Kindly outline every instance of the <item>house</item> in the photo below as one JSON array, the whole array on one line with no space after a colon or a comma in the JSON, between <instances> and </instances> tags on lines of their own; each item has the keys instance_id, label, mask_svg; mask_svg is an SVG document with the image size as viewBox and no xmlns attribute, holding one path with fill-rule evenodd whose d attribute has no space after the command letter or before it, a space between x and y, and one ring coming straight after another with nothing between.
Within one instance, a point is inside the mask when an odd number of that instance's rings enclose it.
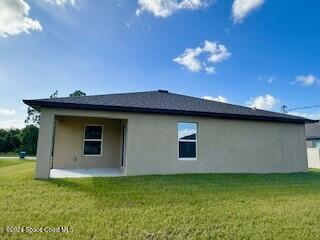
<instances>
[{"instance_id":1,"label":"house","mask_svg":"<svg viewBox=\"0 0 320 240\"><path fill-rule=\"evenodd\" d=\"M315 122L315 123L306 124L305 128L306 132L307 147L310 148L320 148L320 124L319 122Z\"/></svg>"},{"instance_id":2,"label":"house","mask_svg":"<svg viewBox=\"0 0 320 240\"><path fill-rule=\"evenodd\" d=\"M80 176L109 176L132 175L189 173L215 173L219 172L250 173L298 172L308 170L305 140L305 132L304 123L312 121L305 118L267 111L176 94L163 90L156 91L59 98L32 100L23 100L26 104L41 111L41 118L37 153L36 178Z\"/></svg>"},{"instance_id":3,"label":"house","mask_svg":"<svg viewBox=\"0 0 320 240\"><path fill-rule=\"evenodd\" d=\"M311 168L320 168L320 122L315 122L317 123L306 124L306 136L307 146L308 166Z\"/></svg>"}]
</instances>

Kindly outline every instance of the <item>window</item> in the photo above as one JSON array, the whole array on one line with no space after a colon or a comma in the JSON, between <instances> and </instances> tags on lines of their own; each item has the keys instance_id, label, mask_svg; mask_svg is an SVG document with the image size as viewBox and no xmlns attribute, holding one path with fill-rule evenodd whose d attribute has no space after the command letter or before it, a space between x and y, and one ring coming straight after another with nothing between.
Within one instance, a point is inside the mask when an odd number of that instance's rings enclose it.
<instances>
[{"instance_id":1,"label":"window","mask_svg":"<svg viewBox=\"0 0 320 240\"><path fill-rule=\"evenodd\" d=\"M320 141L318 138L317 140L313 140L313 147L316 148L320 148Z\"/></svg>"},{"instance_id":2,"label":"window","mask_svg":"<svg viewBox=\"0 0 320 240\"><path fill-rule=\"evenodd\" d=\"M84 155L87 156L101 156L102 154L102 148L103 130L103 126L101 125L87 125L85 126L84 141Z\"/></svg>"},{"instance_id":3,"label":"window","mask_svg":"<svg viewBox=\"0 0 320 240\"><path fill-rule=\"evenodd\" d=\"M197 158L197 123L178 122L178 148L179 148L178 152L178 156L179 160L196 160Z\"/></svg>"}]
</instances>

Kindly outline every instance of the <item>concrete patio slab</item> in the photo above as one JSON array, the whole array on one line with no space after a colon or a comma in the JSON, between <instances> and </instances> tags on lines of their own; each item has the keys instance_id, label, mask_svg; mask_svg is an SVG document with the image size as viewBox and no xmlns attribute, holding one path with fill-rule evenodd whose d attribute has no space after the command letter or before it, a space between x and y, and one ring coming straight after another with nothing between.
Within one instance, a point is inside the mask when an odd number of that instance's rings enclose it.
<instances>
[{"instance_id":1,"label":"concrete patio slab","mask_svg":"<svg viewBox=\"0 0 320 240\"><path fill-rule=\"evenodd\" d=\"M88 168L84 169L51 169L50 172L50 178L74 178L93 177L115 177L124 176L124 173L118 168Z\"/></svg>"}]
</instances>

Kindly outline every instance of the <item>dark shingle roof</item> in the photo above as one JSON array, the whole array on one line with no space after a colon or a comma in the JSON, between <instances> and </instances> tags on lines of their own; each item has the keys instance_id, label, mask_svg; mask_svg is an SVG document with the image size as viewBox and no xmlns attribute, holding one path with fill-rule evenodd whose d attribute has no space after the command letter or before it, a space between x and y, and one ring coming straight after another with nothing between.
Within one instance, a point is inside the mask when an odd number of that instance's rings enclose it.
<instances>
[{"instance_id":1,"label":"dark shingle roof","mask_svg":"<svg viewBox=\"0 0 320 240\"><path fill-rule=\"evenodd\" d=\"M310 124L306 124L305 128L306 130L306 137L307 139L311 139L320 138L320 123L318 122Z\"/></svg>"},{"instance_id":2,"label":"dark shingle roof","mask_svg":"<svg viewBox=\"0 0 320 240\"><path fill-rule=\"evenodd\" d=\"M207 116L225 118L247 119L271 121L290 122L302 123L312 121L301 117L300 117L268 111L254 109L247 107L230 104L207 100L199 98L171 93L163 90L157 91L113 94L89 96L57 98L49 99L27 100L22 100L28 105L35 108L48 107L65 108L105 110L114 111L136 112L147 113L177 114L182 115Z\"/></svg>"}]
</instances>

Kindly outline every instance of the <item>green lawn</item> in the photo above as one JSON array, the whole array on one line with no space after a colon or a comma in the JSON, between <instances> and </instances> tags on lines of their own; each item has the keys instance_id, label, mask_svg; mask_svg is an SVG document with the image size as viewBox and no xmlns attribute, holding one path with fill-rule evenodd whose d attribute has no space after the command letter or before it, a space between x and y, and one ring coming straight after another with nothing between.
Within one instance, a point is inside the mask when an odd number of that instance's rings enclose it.
<instances>
[{"instance_id":1,"label":"green lawn","mask_svg":"<svg viewBox=\"0 0 320 240\"><path fill-rule=\"evenodd\" d=\"M0 152L0 157L17 157L18 159L19 155L19 152ZM29 155L31 156L27 155L27 157L36 157L31 155Z\"/></svg>"},{"instance_id":2,"label":"green lawn","mask_svg":"<svg viewBox=\"0 0 320 240\"><path fill-rule=\"evenodd\" d=\"M0 157L19 157L19 153L15 152L0 152Z\"/></svg>"},{"instance_id":3,"label":"green lawn","mask_svg":"<svg viewBox=\"0 0 320 240\"><path fill-rule=\"evenodd\" d=\"M0 239L185 239L320 239L320 172L314 171L296 174L273 174L267 175L227 174L185 175L134 177L110 178L94 178L67 180L51 180L41 181L33 179L35 161L0 160L0 226L4 227L8 226L41 227L58 227L67 226L75 228L73 233L23 233L7 234L3 229L0 233Z\"/></svg>"}]
</instances>

